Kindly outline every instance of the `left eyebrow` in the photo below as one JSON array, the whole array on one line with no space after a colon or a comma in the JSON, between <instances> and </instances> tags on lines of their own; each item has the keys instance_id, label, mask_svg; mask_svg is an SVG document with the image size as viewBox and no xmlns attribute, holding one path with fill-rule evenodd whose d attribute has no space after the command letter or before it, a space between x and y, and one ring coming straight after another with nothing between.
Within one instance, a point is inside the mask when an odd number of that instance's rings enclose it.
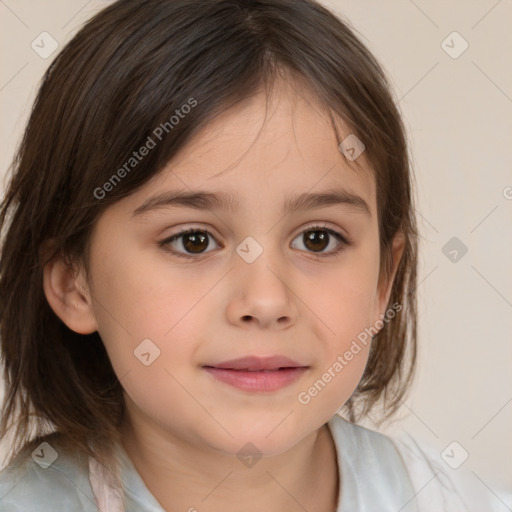
<instances>
[{"instance_id":1,"label":"left eyebrow","mask_svg":"<svg viewBox=\"0 0 512 512\"><path fill-rule=\"evenodd\" d=\"M173 191L160 194L148 199L131 214L132 218L154 210L175 206L203 210L216 210L223 209L235 213L239 212L241 203L233 194L222 192L215 193L203 191ZM316 193L303 193L285 200L282 209L282 214L288 213L300 210L318 209L336 205L344 205L355 211L364 213L371 216L370 208L365 200L359 196L344 190L336 189Z\"/></svg>"}]
</instances>

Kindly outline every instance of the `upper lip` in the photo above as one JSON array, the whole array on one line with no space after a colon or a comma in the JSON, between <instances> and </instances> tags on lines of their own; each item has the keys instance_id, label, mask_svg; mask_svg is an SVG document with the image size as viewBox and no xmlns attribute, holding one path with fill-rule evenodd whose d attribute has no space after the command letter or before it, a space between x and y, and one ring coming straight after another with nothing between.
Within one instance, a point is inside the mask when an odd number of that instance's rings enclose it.
<instances>
[{"instance_id":1,"label":"upper lip","mask_svg":"<svg viewBox=\"0 0 512 512\"><path fill-rule=\"evenodd\" d=\"M223 369L244 370L254 371L263 370L276 370L280 368L291 368L304 367L307 365L303 365L287 357L279 355L267 357L249 356L222 362L211 365L203 365L206 367L210 367Z\"/></svg>"}]
</instances>

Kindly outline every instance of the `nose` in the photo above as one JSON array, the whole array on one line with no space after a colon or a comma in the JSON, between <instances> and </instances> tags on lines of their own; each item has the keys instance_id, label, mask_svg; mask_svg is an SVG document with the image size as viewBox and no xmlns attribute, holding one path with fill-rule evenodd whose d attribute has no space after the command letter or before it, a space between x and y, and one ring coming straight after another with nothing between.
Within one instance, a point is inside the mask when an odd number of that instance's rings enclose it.
<instances>
[{"instance_id":1,"label":"nose","mask_svg":"<svg viewBox=\"0 0 512 512\"><path fill-rule=\"evenodd\" d=\"M233 270L230 274L230 286L232 290L226 312L229 322L238 326L246 328L253 326L259 328L287 329L296 323L298 315L297 296L294 294L290 268L286 268L285 261L278 262L276 258L268 258L269 250L265 250L254 262L248 263L239 257Z\"/></svg>"}]
</instances>

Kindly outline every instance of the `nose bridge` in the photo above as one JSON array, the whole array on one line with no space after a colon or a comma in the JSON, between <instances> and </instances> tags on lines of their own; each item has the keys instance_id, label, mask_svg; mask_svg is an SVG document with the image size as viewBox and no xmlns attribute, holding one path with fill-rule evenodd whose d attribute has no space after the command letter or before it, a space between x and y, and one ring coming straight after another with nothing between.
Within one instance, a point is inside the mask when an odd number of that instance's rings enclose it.
<instances>
[{"instance_id":1,"label":"nose bridge","mask_svg":"<svg viewBox=\"0 0 512 512\"><path fill-rule=\"evenodd\" d=\"M264 287L281 288L286 288L283 283L285 277L282 270L285 264L283 260L283 255L279 248L277 243L271 241L273 235L269 234L259 234L257 240L255 236L248 236L236 247L236 251L241 261L237 262L244 280L244 286L250 285L252 286L260 284Z\"/></svg>"},{"instance_id":2,"label":"nose bridge","mask_svg":"<svg viewBox=\"0 0 512 512\"><path fill-rule=\"evenodd\" d=\"M271 242L271 234L257 235L260 241L254 236L248 236L236 247L237 257L234 270L235 289L230 310L236 316L231 320L236 321L251 319L267 325L273 322L293 319L296 313L293 295L287 282L289 273L283 270L286 266L285 258L277 243Z\"/></svg>"}]
</instances>

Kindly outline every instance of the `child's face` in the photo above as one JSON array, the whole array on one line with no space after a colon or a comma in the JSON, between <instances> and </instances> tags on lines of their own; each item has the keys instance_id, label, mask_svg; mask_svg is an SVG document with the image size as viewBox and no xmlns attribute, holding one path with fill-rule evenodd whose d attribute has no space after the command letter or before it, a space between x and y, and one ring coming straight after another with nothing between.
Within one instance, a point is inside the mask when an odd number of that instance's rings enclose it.
<instances>
[{"instance_id":1,"label":"child's face","mask_svg":"<svg viewBox=\"0 0 512 512\"><path fill-rule=\"evenodd\" d=\"M348 399L360 380L368 357L369 344L360 343L357 353L352 343L364 329L373 326L386 310L388 288L379 287L379 245L375 182L371 174L349 168L339 149L331 126L320 106L293 94L291 88L281 87L265 118L265 98L263 94L222 115L192 140L164 171L138 191L107 209L96 225L91 242L90 289L94 319L115 370L125 390L129 417L137 424L159 435L235 454L249 441L265 454L276 454L288 449L324 424ZM244 372L212 370L238 384L225 383L204 367L248 356L284 356L307 368L298 371L278 370L266 374L272 390L262 391L264 371L252 376ZM178 191L199 192L232 194L239 204L238 209L197 209L178 204L158 207L134 216L134 211L151 198ZM286 201L301 194L316 194L334 190L360 197L359 204L340 203L282 213ZM182 237L161 247L158 243L189 227L201 232L195 236ZM335 230L353 243L346 247L323 229ZM255 383L254 392L243 388L244 382ZM193 256L188 260L173 254L172 250ZM334 364L343 357L342 369ZM344 355L348 350L354 356L349 360ZM362 154L357 162L367 165ZM317 382L316 391L307 391ZM295 380L283 376L295 374Z\"/></svg>"}]
</instances>

